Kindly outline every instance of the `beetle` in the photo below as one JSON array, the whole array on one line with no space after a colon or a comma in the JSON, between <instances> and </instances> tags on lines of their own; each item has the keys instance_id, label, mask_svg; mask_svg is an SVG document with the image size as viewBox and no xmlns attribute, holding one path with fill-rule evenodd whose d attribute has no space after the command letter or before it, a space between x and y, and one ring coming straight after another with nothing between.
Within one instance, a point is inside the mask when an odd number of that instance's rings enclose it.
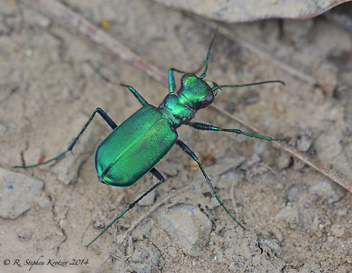
<instances>
[{"instance_id":1,"label":"beetle","mask_svg":"<svg viewBox=\"0 0 352 273\"><path fill-rule=\"evenodd\" d=\"M249 133L238 129L226 129L200 122L191 122L198 110L208 107L213 102L218 90L224 87L241 87L269 83L280 83L286 85L281 81L267 81L249 84L231 85L222 85L204 80L207 74L210 51L217 33L217 28L209 46L205 61L205 69L199 77L192 73L187 73L174 68L168 69L169 93L158 107L149 104L132 86L121 84L122 87L127 87L130 91L143 106L119 126L100 108L96 109L67 150L53 158L41 163L30 166L15 166L19 168L30 168L45 164L59 159L72 149L97 113L102 117L113 130L100 144L95 151L95 167L99 181L110 186L121 187L127 187L134 184L149 172L157 178L158 182L145 192L122 212L89 243L87 248L94 242L112 225L146 196L165 181L164 176L154 167L171 149L175 145L179 146L186 153L198 164L199 168L210 187L213 195L228 214L241 228L245 229L230 212L219 198L212 184L199 159L187 144L178 138L177 129L182 125L187 125L199 130L208 131L220 131L234 133L271 141L283 140ZM174 72L185 74L181 77L181 87L176 91Z\"/></svg>"}]
</instances>

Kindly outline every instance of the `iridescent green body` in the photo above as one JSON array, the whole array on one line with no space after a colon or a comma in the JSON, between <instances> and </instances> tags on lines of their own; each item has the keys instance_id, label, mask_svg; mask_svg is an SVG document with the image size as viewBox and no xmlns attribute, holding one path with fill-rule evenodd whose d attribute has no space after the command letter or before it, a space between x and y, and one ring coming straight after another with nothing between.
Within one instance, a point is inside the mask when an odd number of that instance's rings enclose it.
<instances>
[{"instance_id":1,"label":"iridescent green body","mask_svg":"<svg viewBox=\"0 0 352 273\"><path fill-rule=\"evenodd\" d=\"M284 83L280 81L269 81L257 83L236 85L219 85L213 82L207 83L204 79L207 74L209 53L215 37L215 33L206 56L204 72L198 77L194 74L188 73L172 68L168 70L169 82L169 93L157 108L149 104L133 87L125 85L143 106L119 126L100 108L96 109L67 150L53 158L42 163L30 166L16 166L22 168L27 168L39 166L57 160L73 149L74 145L93 119L96 113L100 114L113 130L102 142L95 151L95 166L99 181L111 186L124 187L132 185L149 172L160 181L145 192L116 217L92 242L87 245L88 247L129 210L133 208L136 204L157 187L166 180L161 173L154 166L166 155L175 144L190 156L198 165L211 190L212 194L227 213L239 226L245 229L228 210L218 196L210 180L197 156L183 141L179 140L176 129L182 125L186 125L202 131L220 131L234 133L271 141L280 139L274 139L270 137L256 135L236 129L225 129L213 125L192 121L197 111L208 106L213 102L218 90L223 87L241 87L272 82ZM180 89L177 91L173 72L183 73ZM97 69L93 68L101 75L103 79L108 80Z\"/></svg>"},{"instance_id":2,"label":"iridescent green body","mask_svg":"<svg viewBox=\"0 0 352 273\"><path fill-rule=\"evenodd\" d=\"M178 136L176 131L170 125L168 121L157 108L151 105L146 105L139 110L126 120L106 137L98 147L95 154L95 167L100 181L112 186L123 187L131 186L147 173L165 156L175 143Z\"/></svg>"},{"instance_id":3,"label":"iridescent green body","mask_svg":"<svg viewBox=\"0 0 352 273\"><path fill-rule=\"evenodd\" d=\"M98 176L98 180L111 186L124 187L130 186L135 183L153 168L169 151L174 145L178 137L176 129L183 124L188 123L199 109L208 106L214 99L214 92L210 86L203 80L192 74L185 74L182 78L181 83L181 87L179 91L168 94L158 108L148 104L144 106L111 132L96 149L95 158L95 166Z\"/></svg>"}]
</instances>

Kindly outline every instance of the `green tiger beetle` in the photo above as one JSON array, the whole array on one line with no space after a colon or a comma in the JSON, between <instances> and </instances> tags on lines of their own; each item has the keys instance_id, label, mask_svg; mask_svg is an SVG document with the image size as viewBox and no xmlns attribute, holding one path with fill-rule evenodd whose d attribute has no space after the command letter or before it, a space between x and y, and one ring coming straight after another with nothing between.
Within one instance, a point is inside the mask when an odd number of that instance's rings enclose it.
<instances>
[{"instance_id":1,"label":"green tiger beetle","mask_svg":"<svg viewBox=\"0 0 352 273\"><path fill-rule=\"evenodd\" d=\"M108 185L118 187L127 187L134 184L149 172L160 181L145 192L122 212L92 241L86 246L88 247L94 242L112 225L146 196L165 181L164 176L154 167L170 150L176 144L198 164L199 168L210 187L213 195L228 214L244 231L245 229L229 211L217 195L215 190L199 159L187 144L178 138L177 128L184 124L203 131L220 131L233 133L270 141L276 141L284 139L274 139L270 137L253 134L236 129L226 129L200 122L191 122L197 111L208 106L213 102L218 90L225 87L242 87L268 83L280 83L286 85L281 81L267 81L249 84L231 85L219 85L214 82L204 81L208 68L208 59L218 28L217 28L212 39L206 56L204 72L198 77L193 73L188 73L172 68L168 69L169 93L158 107L151 105L131 86L121 84L121 86L127 87L143 106L119 126L99 107L95 110L83 128L66 151L47 161L31 166L15 166L19 168L30 168L46 164L52 161L57 160L71 150L97 113L104 119L113 130L102 142L97 148L95 154L95 167L99 181ZM176 90L174 72L183 73L180 90Z\"/></svg>"}]
</instances>

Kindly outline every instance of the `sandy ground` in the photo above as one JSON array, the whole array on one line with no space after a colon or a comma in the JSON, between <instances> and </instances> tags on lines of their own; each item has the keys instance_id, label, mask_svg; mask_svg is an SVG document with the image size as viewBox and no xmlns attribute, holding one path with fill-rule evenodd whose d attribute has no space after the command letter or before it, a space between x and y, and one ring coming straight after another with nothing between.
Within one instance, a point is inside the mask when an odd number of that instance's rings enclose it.
<instances>
[{"instance_id":1,"label":"sandy ground","mask_svg":"<svg viewBox=\"0 0 352 273\"><path fill-rule=\"evenodd\" d=\"M156 181L147 176L129 188L112 188L98 182L94 167L94 149L111 130L100 117L95 118L74 149L74 155L68 154L54 166L48 165L26 170L11 168L22 164L21 153L27 165L36 164L42 155L46 160L65 150L97 107L102 107L118 125L140 108L140 104L127 89L117 84L122 83L133 85L149 103L158 106L168 91L164 86L73 32L69 32L23 5L2 3L0 18L0 163L2 170L2 208L7 207L0 216L0 272L91 272L112 252L113 258L98 268L98 272L352 272L351 205L352 195L324 176L272 147L269 142L225 133L200 132L186 126L179 129L179 136L208 162L206 169L224 203L248 230L244 231L233 222L211 196L208 186L188 156L175 146L157 167L169 178L143 206L138 205L123 217L88 249L84 247L117 215ZM290 143L338 173L352 180L351 160L352 156L351 132L352 40L350 34L322 17L301 21L274 20L223 26L232 36L227 38L219 32L211 53L208 78L220 84L234 84L281 79L287 85L272 84L220 91L214 104L274 137L293 137ZM166 74L168 68L173 67L186 71L195 71L201 66L214 31L199 18L166 8L151 1L66 1L70 8L98 26L105 19L111 24L106 32ZM137 225L136 229L116 248L116 234L122 234L156 202L172 194L176 195ZM239 125L208 109L198 112L196 119L227 128L239 128ZM90 61L116 84L106 83L85 61ZM44 264L31 266L27 264L38 260ZM177 192L190 185L184 193Z\"/></svg>"}]
</instances>

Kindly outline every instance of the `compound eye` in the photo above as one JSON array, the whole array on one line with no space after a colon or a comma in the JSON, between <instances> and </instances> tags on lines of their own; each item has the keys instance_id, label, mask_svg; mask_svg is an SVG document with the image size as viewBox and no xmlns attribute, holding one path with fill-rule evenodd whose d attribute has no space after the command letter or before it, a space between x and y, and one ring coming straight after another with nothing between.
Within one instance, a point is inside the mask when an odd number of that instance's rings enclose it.
<instances>
[{"instance_id":1,"label":"compound eye","mask_svg":"<svg viewBox=\"0 0 352 273\"><path fill-rule=\"evenodd\" d=\"M200 104L201 108L204 108L210 105L214 100L214 95L212 91L210 90L206 96L200 100Z\"/></svg>"}]
</instances>

